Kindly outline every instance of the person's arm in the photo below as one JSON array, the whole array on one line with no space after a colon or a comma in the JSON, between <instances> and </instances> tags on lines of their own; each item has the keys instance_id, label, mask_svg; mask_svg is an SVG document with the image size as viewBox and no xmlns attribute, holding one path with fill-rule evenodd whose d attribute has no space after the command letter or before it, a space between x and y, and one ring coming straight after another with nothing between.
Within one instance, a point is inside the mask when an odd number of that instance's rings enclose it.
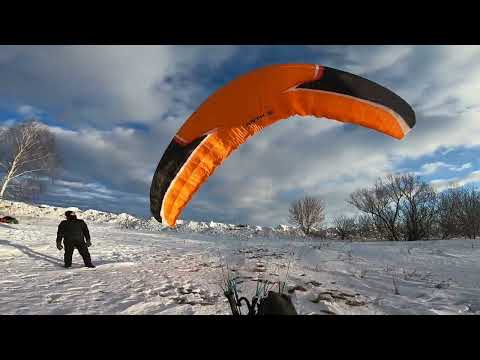
<instances>
[{"instance_id":1,"label":"person's arm","mask_svg":"<svg viewBox=\"0 0 480 360\"><path fill-rule=\"evenodd\" d=\"M63 221L59 224L57 232L56 244L58 249L61 250L63 249L62 242L62 240L64 236L64 223Z\"/></svg>"},{"instance_id":2,"label":"person's arm","mask_svg":"<svg viewBox=\"0 0 480 360\"><path fill-rule=\"evenodd\" d=\"M91 240L87 224L82 220L82 231L86 240L87 245L90 246L91 244Z\"/></svg>"}]
</instances>

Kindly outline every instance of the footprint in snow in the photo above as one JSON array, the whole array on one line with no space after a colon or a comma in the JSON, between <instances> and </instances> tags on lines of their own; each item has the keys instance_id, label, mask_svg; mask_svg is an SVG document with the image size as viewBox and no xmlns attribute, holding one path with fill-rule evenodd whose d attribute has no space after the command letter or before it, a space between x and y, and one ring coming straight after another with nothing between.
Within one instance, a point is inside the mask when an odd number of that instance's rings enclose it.
<instances>
[{"instance_id":1,"label":"footprint in snow","mask_svg":"<svg viewBox=\"0 0 480 360\"><path fill-rule=\"evenodd\" d=\"M62 294L50 294L46 296L46 299L47 303L51 303L56 301L57 300L62 297Z\"/></svg>"},{"instance_id":2,"label":"footprint in snow","mask_svg":"<svg viewBox=\"0 0 480 360\"><path fill-rule=\"evenodd\" d=\"M80 291L90 289L87 287L75 287L71 288L68 288L68 291Z\"/></svg>"},{"instance_id":3,"label":"footprint in snow","mask_svg":"<svg viewBox=\"0 0 480 360\"><path fill-rule=\"evenodd\" d=\"M106 284L102 282L98 283L96 283L91 285L90 288L94 288L96 287L103 286Z\"/></svg>"},{"instance_id":4,"label":"footprint in snow","mask_svg":"<svg viewBox=\"0 0 480 360\"><path fill-rule=\"evenodd\" d=\"M193 315L194 313L193 309L191 305L180 305L182 306L177 306L169 308L158 313L156 314L161 315Z\"/></svg>"},{"instance_id":5,"label":"footprint in snow","mask_svg":"<svg viewBox=\"0 0 480 360\"><path fill-rule=\"evenodd\" d=\"M11 280L2 280L1 279L0 284L4 284L15 283L15 281Z\"/></svg>"},{"instance_id":6,"label":"footprint in snow","mask_svg":"<svg viewBox=\"0 0 480 360\"><path fill-rule=\"evenodd\" d=\"M28 275L25 275L21 276L21 279L26 279L35 277L39 275L40 274L32 274Z\"/></svg>"}]
</instances>

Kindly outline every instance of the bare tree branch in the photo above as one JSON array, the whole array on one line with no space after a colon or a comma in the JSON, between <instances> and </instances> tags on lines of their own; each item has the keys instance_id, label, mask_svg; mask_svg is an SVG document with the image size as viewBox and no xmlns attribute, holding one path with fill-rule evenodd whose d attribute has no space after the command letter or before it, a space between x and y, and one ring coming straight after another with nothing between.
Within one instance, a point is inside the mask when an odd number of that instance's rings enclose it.
<instances>
[{"instance_id":1,"label":"bare tree branch","mask_svg":"<svg viewBox=\"0 0 480 360\"><path fill-rule=\"evenodd\" d=\"M10 177L10 180L12 180L19 177L23 176L29 173L38 172L43 172L49 170L47 169L35 169L31 170L25 171L12 177Z\"/></svg>"},{"instance_id":2,"label":"bare tree branch","mask_svg":"<svg viewBox=\"0 0 480 360\"><path fill-rule=\"evenodd\" d=\"M468 186L460 187L446 190L439 195L439 226L443 238L448 238L454 236L462 236L471 239L477 239L480 235L480 192L473 186Z\"/></svg>"},{"instance_id":3,"label":"bare tree branch","mask_svg":"<svg viewBox=\"0 0 480 360\"><path fill-rule=\"evenodd\" d=\"M400 206L400 210L402 214L402 232L405 240L420 240L429 238L432 234L437 214L437 207L438 201L436 193L431 186L412 174L405 174L397 176L398 190L402 194L403 200Z\"/></svg>"},{"instance_id":4,"label":"bare tree branch","mask_svg":"<svg viewBox=\"0 0 480 360\"><path fill-rule=\"evenodd\" d=\"M335 217L333 220L334 227L336 232L338 236L340 236L341 240L350 239L354 236L357 229L357 226L355 218L350 218L342 215L342 216Z\"/></svg>"},{"instance_id":5,"label":"bare tree branch","mask_svg":"<svg viewBox=\"0 0 480 360\"><path fill-rule=\"evenodd\" d=\"M400 197L398 193L392 191L393 187L389 181L385 182L379 178L373 187L360 189L351 194L348 202L359 210L371 216L374 220L377 232L388 239L396 241L399 240L398 227L398 218Z\"/></svg>"},{"instance_id":6,"label":"bare tree branch","mask_svg":"<svg viewBox=\"0 0 480 360\"><path fill-rule=\"evenodd\" d=\"M321 199L307 196L303 197L305 198L293 202L290 207L289 211L290 215L289 219L290 223L298 227L308 236L314 228L320 226L325 218L325 208Z\"/></svg>"},{"instance_id":7,"label":"bare tree branch","mask_svg":"<svg viewBox=\"0 0 480 360\"><path fill-rule=\"evenodd\" d=\"M53 135L47 127L35 120L29 120L3 130L0 134L0 163L3 169L3 177L0 182L0 198L7 196L14 198L20 197L24 198L26 194L34 196L36 192L43 191L44 187L41 183L40 175L52 177L58 164L58 158L56 154L55 140Z\"/></svg>"},{"instance_id":8,"label":"bare tree branch","mask_svg":"<svg viewBox=\"0 0 480 360\"><path fill-rule=\"evenodd\" d=\"M430 185L412 174L403 174L389 175L382 179L378 179L374 187L357 190L350 195L349 203L369 216L375 226L376 234L387 239L396 241L401 240L417 240L428 239L433 235L437 214L437 195Z\"/></svg>"}]
</instances>

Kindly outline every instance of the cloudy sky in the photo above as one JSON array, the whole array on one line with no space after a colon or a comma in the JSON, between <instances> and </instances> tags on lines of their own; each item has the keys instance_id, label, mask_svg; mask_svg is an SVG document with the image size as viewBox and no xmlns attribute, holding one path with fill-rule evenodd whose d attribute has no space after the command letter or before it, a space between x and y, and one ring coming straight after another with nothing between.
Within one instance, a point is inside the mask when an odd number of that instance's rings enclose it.
<instances>
[{"instance_id":1,"label":"cloudy sky","mask_svg":"<svg viewBox=\"0 0 480 360\"><path fill-rule=\"evenodd\" d=\"M454 181L459 184L474 183L480 180L480 46L385 46L0 46L0 126L8 126L34 115L50 127L56 136L63 163L58 179L40 199L45 203L128 213L149 217L149 189L154 170L169 142L186 118L214 91L239 75L261 66L277 63L316 63L356 73L390 88L410 103L416 112L418 125L400 142L368 129L341 124L332 120L296 117L277 123L252 139L233 154L201 189L182 215L184 219L272 225L287 222L289 202L306 194L324 197L329 217L354 211L345 201L353 190L372 183L379 176L398 171L413 171L442 190Z\"/></svg>"}]
</instances>

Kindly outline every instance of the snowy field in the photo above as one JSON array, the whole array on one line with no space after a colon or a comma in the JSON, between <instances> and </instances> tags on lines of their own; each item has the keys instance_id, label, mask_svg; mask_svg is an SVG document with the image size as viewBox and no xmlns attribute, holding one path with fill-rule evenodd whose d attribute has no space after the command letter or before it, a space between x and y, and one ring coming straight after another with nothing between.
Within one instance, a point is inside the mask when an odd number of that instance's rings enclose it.
<instances>
[{"instance_id":1,"label":"snowy field","mask_svg":"<svg viewBox=\"0 0 480 360\"><path fill-rule=\"evenodd\" d=\"M96 211L77 211L78 217L86 220L89 226L93 245L90 249L96 269L84 269L81 257L75 251L72 269L63 269L63 253L55 248L57 226L65 209L0 201L0 215L11 215L20 220L19 224L0 224L0 314L231 314L220 285L227 264L237 278L243 295L252 298L259 280L285 280L298 313L306 314L480 314L480 241L460 240L439 241L350 243L346 242L311 240L296 236L288 227L282 226L275 229L189 222L181 225L176 232L153 222L142 222L126 215L107 214ZM130 218L131 229L122 229L119 224Z\"/></svg>"}]
</instances>

